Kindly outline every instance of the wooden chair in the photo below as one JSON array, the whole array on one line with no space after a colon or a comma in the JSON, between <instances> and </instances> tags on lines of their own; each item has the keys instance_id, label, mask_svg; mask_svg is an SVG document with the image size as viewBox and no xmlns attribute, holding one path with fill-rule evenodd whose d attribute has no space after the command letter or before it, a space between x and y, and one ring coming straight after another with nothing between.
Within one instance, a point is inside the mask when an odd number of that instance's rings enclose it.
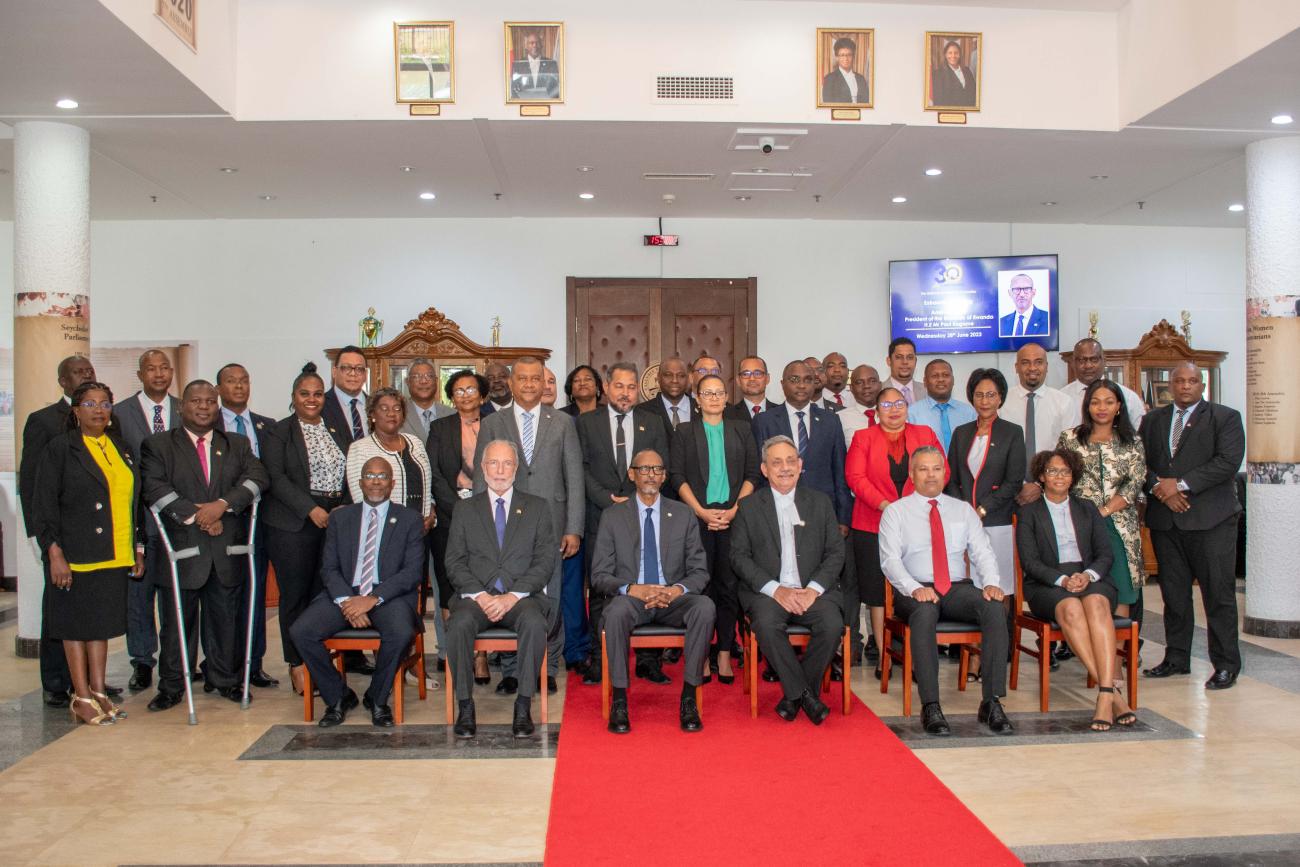
<instances>
[{"instance_id":1,"label":"wooden chair","mask_svg":"<svg viewBox=\"0 0 1300 867\"><path fill-rule=\"evenodd\" d=\"M885 613L883 637L883 646L881 650L881 694L888 692L892 662L897 661L902 665L904 690L903 707L905 716L910 716L912 704L912 677L913 663L910 641L911 629L907 621L895 616L893 609L893 586L886 581L885 590ZM958 690L965 692L972 648L977 651L982 639L982 633L977 625L956 621L940 620L936 626L936 641L939 646L958 644L961 649L960 662L958 668ZM895 650L894 639L900 640L901 647Z\"/></svg>"},{"instance_id":2,"label":"wooden chair","mask_svg":"<svg viewBox=\"0 0 1300 867\"><path fill-rule=\"evenodd\" d=\"M475 652L516 652L518 647L518 635L514 630L492 627L479 632L472 647ZM544 647L541 663L539 680L540 714L541 725L548 723L547 652ZM454 724L456 703L452 667L449 659L445 674L446 712L446 723L450 725Z\"/></svg>"},{"instance_id":3,"label":"wooden chair","mask_svg":"<svg viewBox=\"0 0 1300 867\"><path fill-rule=\"evenodd\" d=\"M630 634L629 651L643 648L659 649L684 648L686 633L686 629L656 624L649 624L635 627ZM602 715L605 720L609 719L612 692L610 677L605 632L601 629L601 699ZM702 685L697 685L695 691L697 707L703 714L703 692ZM629 652L629 667L633 662L634 653Z\"/></svg>"},{"instance_id":4,"label":"wooden chair","mask_svg":"<svg viewBox=\"0 0 1300 867\"><path fill-rule=\"evenodd\" d=\"M1015 639L1013 643L1008 685L1012 691L1018 688L1020 653L1024 653L1038 660L1040 698L1040 712L1048 713L1050 696L1050 648L1053 641L1064 642L1064 634L1056 622L1042 620L1031 613L1025 605L1023 591L1023 574L1017 549L1015 553L1016 596L1019 609L1015 614ZM1115 616L1114 621L1118 653L1125 661L1129 705L1133 710L1137 710L1138 675L1139 624L1130 618ZM1035 647L1021 644L1021 631L1029 631L1035 638ZM1097 683L1088 675L1087 688L1092 689Z\"/></svg>"},{"instance_id":5,"label":"wooden chair","mask_svg":"<svg viewBox=\"0 0 1300 867\"><path fill-rule=\"evenodd\" d=\"M743 691L749 695L751 718L758 716L759 649L757 636L746 616L744 634ZM841 652L845 667L841 686L842 714L847 716L851 711L851 669L848 665L851 645L850 628L845 626L841 639ZM792 646L806 648L811 640L811 630L807 627L790 624L785 629ZM826 693L830 689L832 660L824 672L819 684L819 694Z\"/></svg>"}]
</instances>

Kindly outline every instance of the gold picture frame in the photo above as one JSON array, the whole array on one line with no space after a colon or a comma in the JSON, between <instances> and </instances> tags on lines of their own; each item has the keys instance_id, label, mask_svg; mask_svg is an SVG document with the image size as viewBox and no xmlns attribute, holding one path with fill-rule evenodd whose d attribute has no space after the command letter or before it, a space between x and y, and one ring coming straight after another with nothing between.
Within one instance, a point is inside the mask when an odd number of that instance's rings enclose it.
<instances>
[{"instance_id":1,"label":"gold picture frame","mask_svg":"<svg viewBox=\"0 0 1300 867\"><path fill-rule=\"evenodd\" d=\"M406 21L394 23L395 100L399 104L453 104L455 100L454 21Z\"/></svg>"},{"instance_id":2,"label":"gold picture frame","mask_svg":"<svg viewBox=\"0 0 1300 867\"><path fill-rule=\"evenodd\" d=\"M870 109L874 108L874 88L875 84L874 65L875 57L874 28L816 28L815 86L816 104L818 108L849 108ZM839 67L839 56L847 41L853 44L853 53L849 70L855 78L859 99L853 102L851 88ZM843 101L832 97L844 96Z\"/></svg>"},{"instance_id":3,"label":"gold picture frame","mask_svg":"<svg viewBox=\"0 0 1300 867\"><path fill-rule=\"evenodd\" d=\"M982 100L982 82L983 50L982 33L949 31L926 31L924 46L924 77L923 108L927 111L979 112ZM962 73L960 77L945 70L949 64L945 57L950 44L956 44L959 52L958 63ZM974 84L973 98L968 84L972 79Z\"/></svg>"},{"instance_id":4,"label":"gold picture frame","mask_svg":"<svg viewBox=\"0 0 1300 867\"><path fill-rule=\"evenodd\" d=\"M564 22L524 22L506 21L504 25L504 55L505 103L510 104L560 104L564 102L565 75L564 56ZM537 64L530 63L527 47L529 39L535 37L537 41Z\"/></svg>"}]
</instances>

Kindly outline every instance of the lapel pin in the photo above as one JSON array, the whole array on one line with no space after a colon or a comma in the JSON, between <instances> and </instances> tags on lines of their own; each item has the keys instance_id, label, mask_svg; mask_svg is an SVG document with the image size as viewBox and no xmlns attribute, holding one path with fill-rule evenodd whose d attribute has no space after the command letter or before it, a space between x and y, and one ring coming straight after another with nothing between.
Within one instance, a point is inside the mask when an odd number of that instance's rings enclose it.
<instances>
[{"instance_id":1,"label":"lapel pin","mask_svg":"<svg viewBox=\"0 0 1300 867\"><path fill-rule=\"evenodd\" d=\"M332 434L336 433L336 429L334 427L330 427L329 430L331 434Z\"/></svg>"},{"instance_id":2,"label":"lapel pin","mask_svg":"<svg viewBox=\"0 0 1300 867\"><path fill-rule=\"evenodd\" d=\"M523 510L521 508L517 508L516 510L516 514L518 515L522 515L523 514Z\"/></svg>"},{"instance_id":3,"label":"lapel pin","mask_svg":"<svg viewBox=\"0 0 1300 867\"><path fill-rule=\"evenodd\" d=\"M215 451L215 453L216 456L221 456L222 454L223 453L219 450Z\"/></svg>"},{"instance_id":4,"label":"lapel pin","mask_svg":"<svg viewBox=\"0 0 1300 867\"><path fill-rule=\"evenodd\" d=\"M264 423L260 422L257 422L255 426L258 430L262 430L264 427Z\"/></svg>"},{"instance_id":5,"label":"lapel pin","mask_svg":"<svg viewBox=\"0 0 1300 867\"><path fill-rule=\"evenodd\" d=\"M670 512L665 512L666 516L670 518L672 517L672 513Z\"/></svg>"},{"instance_id":6,"label":"lapel pin","mask_svg":"<svg viewBox=\"0 0 1300 867\"><path fill-rule=\"evenodd\" d=\"M396 518L394 517L390 517L389 519L389 523L391 524L395 524L396 522Z\"/></svg>"},{"instance_id":7,"label":"lapel pin","mask_svg":"<svg viewBox=\"0 0 1300 867\"><path fill-rule=\"evenodd\" d=\"M645 431L645 427L643 426L639 426L638 429L640 432L644 432Z\"/></svg>"}]
</instances>

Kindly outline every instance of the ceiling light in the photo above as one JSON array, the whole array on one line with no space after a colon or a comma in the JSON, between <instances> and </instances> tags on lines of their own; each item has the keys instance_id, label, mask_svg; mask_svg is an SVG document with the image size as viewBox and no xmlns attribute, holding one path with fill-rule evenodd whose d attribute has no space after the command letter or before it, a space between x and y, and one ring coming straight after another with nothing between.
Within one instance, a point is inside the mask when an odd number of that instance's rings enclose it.
<instances>
[{"instance_id":1,"label":"ceiling light","mask_svg":"<svg viewBox=\"0 0 1300 867\"><path fill-rule=\"evenodd\" d=\"M419 193L419 198L423 200L432 200L436 198L435 193L428 191Z\"/></svg>"},{"instance_id":2,"label":"ceiling light","mask_svg":"<svg viewBox=\"0 0 1300 867\"><path fill-rule=\"evenodd\" d=\"M1057 205L1057 202L1053 201L1043 201L1040 205L1047 206L1053 206Z\"/></svg>"},{"instance_id":3,"label":"ceiling light","mask_svg":"<svg viewBox=\"0 0 1300 867\"><path fill-rule=\"evenodd\" d=\"M1108 179L1110 176L1102 174L1098 174L1096 175L1091 175L1089 180L1098 181L1103 181Z\"/></svg>"},{"instance_id":4,"label":"ceiling light","mask_svg":"<svg viewBox=\"0 0 1300 867\"><path fill-rule=\"evenodd\" d=\"M1240 203L1233 203L1228 206L1228 210L1231 212L1240 212L1244 211L1244 205Z\"/></svg>"},{"instance_id":5,"label":"ceiling light","mask_svg":"<svg viewBox=\"0 0 1300 867\"><path fill-rule=\"evenodd\" d=\"M745 195L738 195L733 198L737 201L745 202L751 200L751 196Z\"/></svg>"},{"instance_id":6,"label":"ceiling light","mask_svg":"<svg viewBox=\"0 0 1300 867\"><path fill-rule=\"evenodd\" d=\"M1271 117L1271 122L1276 125L1285 125L1293 123L1293 117L1289 114L1279 114Z\"/></svg>"},{"instance_id":7,"label":"ceiling light","mask_svg":"<svg viewBox=\"0 0 1300 867\"><path fill-rule=\"evenodd\" d=\"M907 198L903 196L896 196L891 199L892 203L898 204L907 203Z\"/></svg>"},{"instance_id":8,"label":"ceiling light","mask_svg":"<svg viewBox=\"0 0 1300 867\"><path fill-rule=\"evenodd\" d=\"M221 167L217 170L222 173L231 174L238 172L238 168L232 167Z\"/></svg>"},{"instance_id":9,"label":"ceiling light","mask_svg":"<svg viewBox=\"0 0 1300 867\"><path fill-rule=\"evenodd\" d=\"M278 196L266 194L264 195L260 195L258 198L263 201L271 201L275 200Z\"/></svg>"},{"instance_id":10,"label":"ceiling light","mask_svg":"<svg viewBox=\"0 0 1300 867\"><path fill-rule=\"evenodd\" d=\"M577 171L584 173L592 172L594 167L586 165L581 165L577 167Z\"/></svg>"},{"instance_id":11,"label":"ceiling light","mask_svg":"<svg viewBox=\"0 0 1300 867\"><path fill-rule=\"evenodd\" d=\"M79 107L79 103L75 100L68 98L61 98L56 103L56 107L62 109L71 110Z\"/></svg>"},{"instance_id":12,"label":"ceiling light","mask_svg":"<svg viewBox=\"0 0 1300 867\"><path fill-rule=\"evenodd\" d=\"M414 167L409 165L403 165L399 166L399 170L404 173L409 173L414 171Z\"/></svg>"},{"instance_id":13,"label":"ceiling light","mask_svg":"<svg viewBox=\"0 0 1300 867\"><path fill-rule=\"evenodd\" d=\"M588 192L584 192L579 194L579 198L585 200L590 200L595 198L595 194Z\"/></svg>"},{"instance_id":14,"label":"ceiling light","mask_svg":"<svg viewBox=\"0 0 1300 867\"><path fill-rule=\"evenodd\" d=\"M925 175L932 177L942 175L942 169L936 168L930 168L925 170Z\"/></svg>"},{"instance_id":15,"label":"ceiling light","mask_svg":"<svg viewBox=\"0 0 1300 867\"><path fill-rule=\"evenodd\" d=\"M756 167L752 169L752 172L761 174L766 173L770 170L765 167Z\"/></svg>"}]
</instances>

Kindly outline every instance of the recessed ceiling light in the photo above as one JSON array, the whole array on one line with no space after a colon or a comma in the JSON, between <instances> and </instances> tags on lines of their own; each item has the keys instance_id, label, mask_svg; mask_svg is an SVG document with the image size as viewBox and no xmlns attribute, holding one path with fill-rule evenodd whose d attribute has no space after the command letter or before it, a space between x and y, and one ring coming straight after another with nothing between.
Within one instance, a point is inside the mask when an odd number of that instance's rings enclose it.
<instances>
[{"instance_id":1,"label":"recessed ceiling light","mask_svg":"<svg viewBox=\"0 0 1300 867\"><path fill-rule=\"evenodd\" d=\"M221 167L217 170L222 173L231 174L238 172L238 168L232 167Z\"/></svg>"},{"instance_id":2,"label":"recessed ceiling light","mask_svg":"<svg viewBox=\"0 0 1300 867\"><path fill-rule=\"evenodd\" d=\"M263 201L271 201L276 200L277 196L267 194L269 195L260 195L258 198Z\"/></svg>"},{"instance_id":3,"label":"recessed ceiling light","mask_svg":"<svg viewBox=\"0 0 1300 867\"><path fill-rule=\"evenodd\" d=\"M56 103L57 108L69 110L78 108L79 104L77 101L70 98L61 98Z\"/></svg>"},{"instance_id":4,"label":"recessed ceiling light","mask_svg":"<svg viewBox=\"0 0 1300 867\"><path fill-rule=\"evenodd\" d=\"M403 165L399 166L399 170L404 173L409 173L414 171L414 167L409 165Z\"/></svg>"},{"instance_id":5,"label":"recessed ceiling light","mask_svg":"<svg viewBox=\"0 0 1300 867\"><path fill-rule=\"evenodd\" d=\"M892 203L901 204L907 202L907 198L903 196L896 196L891 199Z\"/></svg>"},{"instance_id":6,"label":"recessed ceiling light","mask_svg":"<svg viewBox=\"0 0 1300 867\"><path fill-rule=\"evenodd\" d=\"M432 200L436 198L435 193L428 191L419 193L419 198L423 200Z\"/></svg>"},{"instance_id":7,"label":"recessed ceiling light","mask_svg":"<svg viewBox=\"0 0 1300 867\"><path fill-rule=\"evenodd\" d=\"M733 198L737 201L745 202L751 200L751 196L745 195L738 195Z\"/></svg>"},{"instance_id":8,"label":"recessed ceiling light","mask_svg":"<svg viewBox=\"0 0 1300 867\"><path fill-rule=\"evenodd\" d=\"M1053 206L1057 205L1057 202L1053 201L1043 201L1040 205L1047 206Z\"/></svg>"},{"instance_id":9,"label":"recessed ceiling light","mask_svg":"<svg viewBox=\"0 0 1300 867\"><path fill-rule=\"evenodd\" d=\"M1228 210L1231 212L1240 212L1244 211L1244 205L1240 203L1233 203L1228 206Z\"/></svg>"},{"instance_id":10,"label":"recessed ceiling light","mask_svg":"<svg viewBox=\"0 0 1300 867\"><path fill-rule=\"evenodd\" d=\"M1110 176L1103 174L1090 175L1090 180L1096 181L1100 181L1107 180Z\"/></svg>"},{"instance_id":11,"label":"recessed ceiling light","mask_svg":"<svg viewBox=\"0 0 1300 867\"><path fill-rule=\"evenodd\" d=\"M932 177L942 175L942 169L936 168L929 168L925 170L925 174Z\"/></svg>"},{"instance_id":12,"label":"recessed ceiling light","mask_svg":"<svg viewBox=\"0 0 1300 867\"><path fill-rule=\"evenodd\" d=\"M595 198L595 194L588 192L584 192L579 194L579 198L585 200L590 200Z\"/></svg>"},{"instance_id":13,"label":"recessed ceiling light","mask_svg":"<svg viewBox=\"0 0 1300 867\"><path fill-rule=\"evenodd\" d=\"M765 167L756 167L752 169L752 172L760 174L769 172L769 169Z\"/></svg>"},{"instance_id":14,"label":"recessed ceiling light","mask_svg":"<svg viewBox=\"0 0 1300 867\"><path fill-rule=\"evenodd\" d=\"M581 165L577 167L577 171L584 173L587 173L593 171L593 167L588 165Z\"/></svg>"},{"instance_id":15,"label":"recessed ceiling light","mask_svg":"<svg viewBox=\"0 0 1300 867\"><path fill-rule=\"evenodd\" d=\"M1271 117L1271 122L1276 125L1285 125L1293 123L1293 117L1289 114L1279 114Z\"/></svg>"}]
</instances>

